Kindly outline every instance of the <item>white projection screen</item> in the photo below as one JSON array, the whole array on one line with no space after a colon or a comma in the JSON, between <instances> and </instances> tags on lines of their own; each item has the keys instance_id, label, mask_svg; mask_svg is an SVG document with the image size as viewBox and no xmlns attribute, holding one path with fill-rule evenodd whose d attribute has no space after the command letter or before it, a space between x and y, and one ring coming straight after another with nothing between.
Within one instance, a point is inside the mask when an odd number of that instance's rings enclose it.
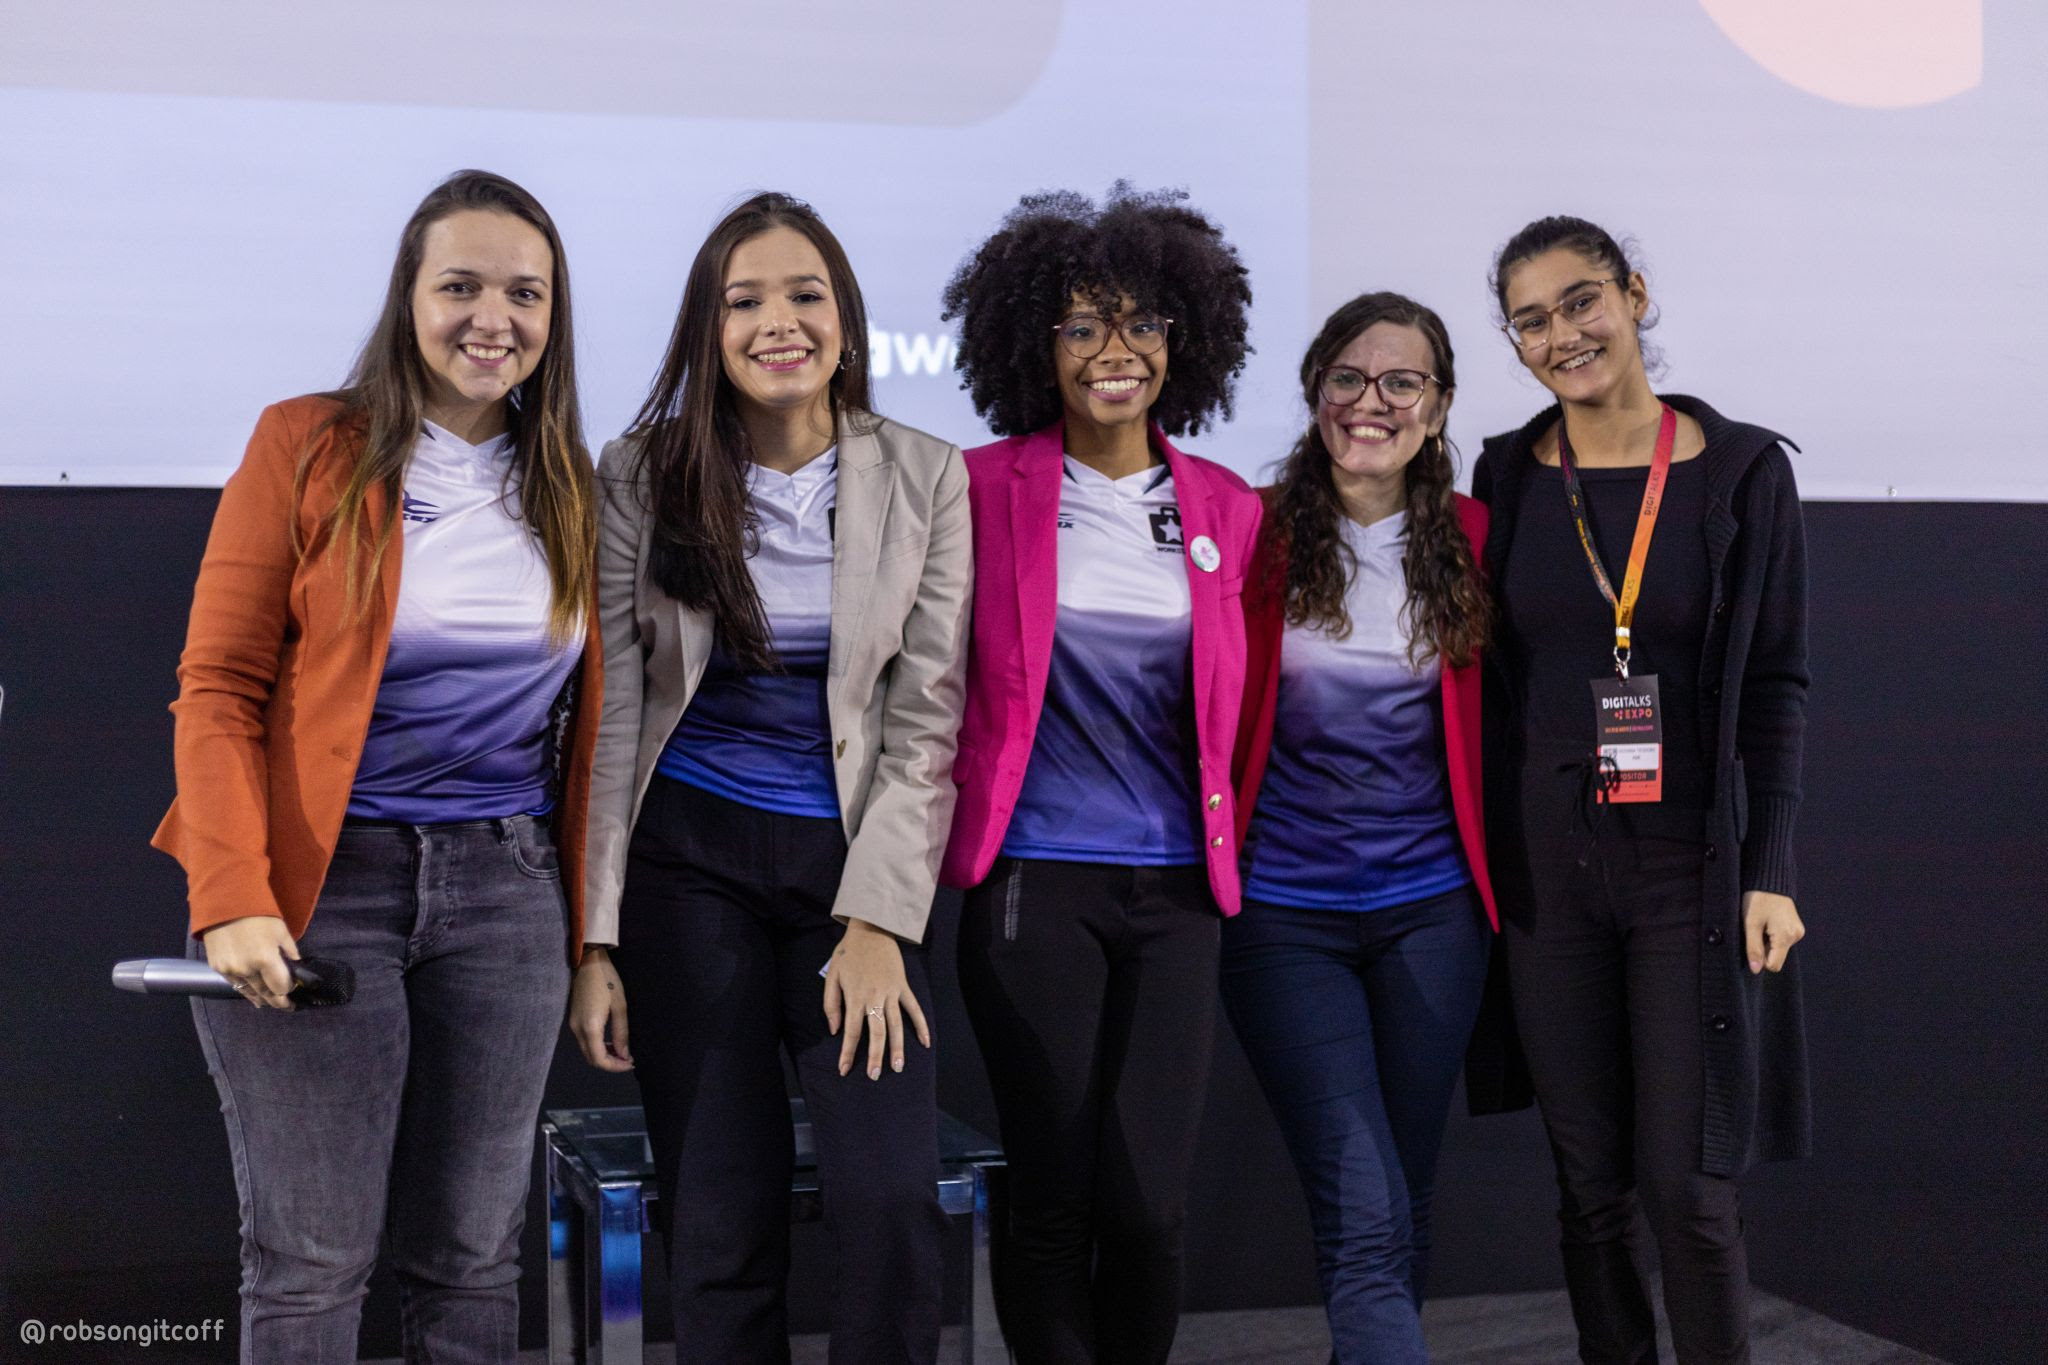
<instances>
[{"instance_id":1,"label":"white projection screen","mask_svg":"<svg viewBox=\"0 0 2048 1365\"><path fill-rule=\"evenodd\" d=\"M883 411L968 445L986 437L955 377L937 294L959 259L1029 189L1183 186L1236 242L1253 275L1255 351L1230 422L1188 444L1255 477L1286 449L1304 415L1292 374L1323 313L1357 290L1398 288L1439 309L1452 327L1461 379L1451 430L1469 462L1484 435L1521 423L1544 399L1494 329L1486 272L1497 245L1533 216L1576 212L1637 240L1648 264L1668 388L1789 435L1807 497L2048 501L2033 391L2048 318L2048 7L2035 0L1468 0L1457 3L1176 3L1125 8L1043 0L505 1L485 9L399 0L303 5L256 0L0 0L0 485L215 486L229 473L263 404L338 383L372 320L401 221L436 179L466 165L498 170L534 190L560 222L570 255L592 448L622 428L655 371L692 252L724 208L749 189L780 188L812 200L848 246L869 302Z\"/></svg>"}]
</instances>

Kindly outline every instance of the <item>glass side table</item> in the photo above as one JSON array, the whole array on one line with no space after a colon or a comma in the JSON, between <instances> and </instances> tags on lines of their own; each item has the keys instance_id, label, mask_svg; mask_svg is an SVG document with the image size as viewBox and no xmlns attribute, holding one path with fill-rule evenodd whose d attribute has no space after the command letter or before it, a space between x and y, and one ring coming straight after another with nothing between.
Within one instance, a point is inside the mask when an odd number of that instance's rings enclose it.
<instances>
[{"instance_id":1,"label":"glass side table","mask_svg":"<svg viewBox=\"0 0 2048 1365\"><path fill-rule=\"evenodd\" d=\"M648 1210L658 1197L641 1108L629 1106L545 1111L543 1117L550 1235L548 1324L550 1365L641 1365L643 1353L641 1236L653 1227ZM947 1215L971 1218L972 1248L959 1358L968 1364L1000 1365L1010 1359L996 1319L990 1275L991 1209L1001 1210L1004 1193L1004 1156L997 1143L941 1112L938 1131L941 1172L936 1192ZM813 1136L802 1098L791 1100L797 1152L790 1197L792 1223L822 1218Z\"/></svg>"}]
</instances>

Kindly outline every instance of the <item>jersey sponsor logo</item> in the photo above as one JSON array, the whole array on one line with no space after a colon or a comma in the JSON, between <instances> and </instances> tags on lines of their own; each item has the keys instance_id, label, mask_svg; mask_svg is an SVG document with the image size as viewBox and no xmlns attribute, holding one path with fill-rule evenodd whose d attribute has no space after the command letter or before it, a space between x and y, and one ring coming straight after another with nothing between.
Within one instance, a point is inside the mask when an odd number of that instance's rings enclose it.
<instances>
[{"instance_id":1,"label":"jersey sponsor logo","mask_svg":"<svg viewBox=\"0 0 2048 1365\"><path fill-rule=\"evenodd\" d=\"M431 523L439 518L442 510L436 505L415 497L408 493L404 493L402 505L402 516L404 520L422 523Z\"/></svg>"},{"instance_id":2,"label":"jersey sponsor logo","mask_svg":"<svg viewBox=\"0 0 2048 1365\"><path fill-rule=\"evenodd\" d=\"M1155 548L1163 552L1180 553L1184 544L1181 518L1177 506L1168 505L1148 514L1148 519Z\"/></svg>"}]
</instances>

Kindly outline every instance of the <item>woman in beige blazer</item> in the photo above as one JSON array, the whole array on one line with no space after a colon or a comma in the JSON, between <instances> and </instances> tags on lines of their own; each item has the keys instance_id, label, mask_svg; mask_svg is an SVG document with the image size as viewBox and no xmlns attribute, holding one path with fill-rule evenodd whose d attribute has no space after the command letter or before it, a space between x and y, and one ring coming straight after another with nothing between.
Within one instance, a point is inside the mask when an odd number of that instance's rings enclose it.
<instances>
[{"instance_id":1,"label":"woman in beige blazer","mask_svg":"<svg viewBox=\"0 0 2048 1365\"><path fill-rule=\"evenodd\" d=\"M967 475L958 447L871 415L862 297L841 246L808 205L770 193L739 206L713 230L694 261L664 365L632 429L601 458L599 605L608 677L592 781L585 959L572 987L571 1028L594 1066L637 1072L653 1147L680 1362L786 1360L785 1290L792 1141L780 1052L794 1061L815 1130L827 1221L840 1248L832 1357L836 1361L932 1361L938 1347L943 1219L936 1197L935 1079L922 941L952 811L972 569Z\"/></svg>"}]
</instances>

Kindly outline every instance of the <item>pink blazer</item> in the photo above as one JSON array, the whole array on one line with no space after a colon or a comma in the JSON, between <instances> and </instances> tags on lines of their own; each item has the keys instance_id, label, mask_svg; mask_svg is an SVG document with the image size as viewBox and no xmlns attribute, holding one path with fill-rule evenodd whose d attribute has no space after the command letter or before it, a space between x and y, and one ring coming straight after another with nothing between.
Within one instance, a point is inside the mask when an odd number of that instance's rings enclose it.
<instances>
[{"instance_id":1,"label":"pink blazer","mask_svg":"<svg viewBox=\"0 0 2048 1365\"><path fill-rule=\"evenodd\" d=\"M1480 731L1481 680L1479 659L1465 668L1440 670L1448 781L1455 821L1476 889L1497 932L1499 919L1487 864L1483 818ZM1278 595L1255 591L1247 601L1248 674L1233 773L1238 815L1237 838L1241 841L1248 826L1266 766L1275 719L1284 619ZM1483 554L1488 526L1487 507L1463 495L1456 495L1460 523L1478 561ZM1283 583L1287 565L1279 553L1265 552L1254 567L1253 583Z\"/></svg>"},{"instance_id":2,"label":"pink blazer","mask_svg":"<svg viewBox=\"0 0 2048 1365\"><path fill-rule=\"evenodd\" d=\"M1062 425L967 451L975 542L976 577L966 703L954 773L959 795L940 879L950 886L971 887L986 878L1002 846L1029 761L1047 687L1057 609L1056 519L1062 479ZM1229 779L1246 663L1241 595L1257 539L1263 504L1241 478L1221 466L1178 451L1155 426L1151 437L1172 472L1188 554L1187 569L1191 592L1192 675L1198 754L1199 795L1210 885L1224 915L1235 914L1240 906L1235 798ZM1195 561L1195 547L1206 539L1220 555L1212 571Z\"/></svg>"}]
</instances>

